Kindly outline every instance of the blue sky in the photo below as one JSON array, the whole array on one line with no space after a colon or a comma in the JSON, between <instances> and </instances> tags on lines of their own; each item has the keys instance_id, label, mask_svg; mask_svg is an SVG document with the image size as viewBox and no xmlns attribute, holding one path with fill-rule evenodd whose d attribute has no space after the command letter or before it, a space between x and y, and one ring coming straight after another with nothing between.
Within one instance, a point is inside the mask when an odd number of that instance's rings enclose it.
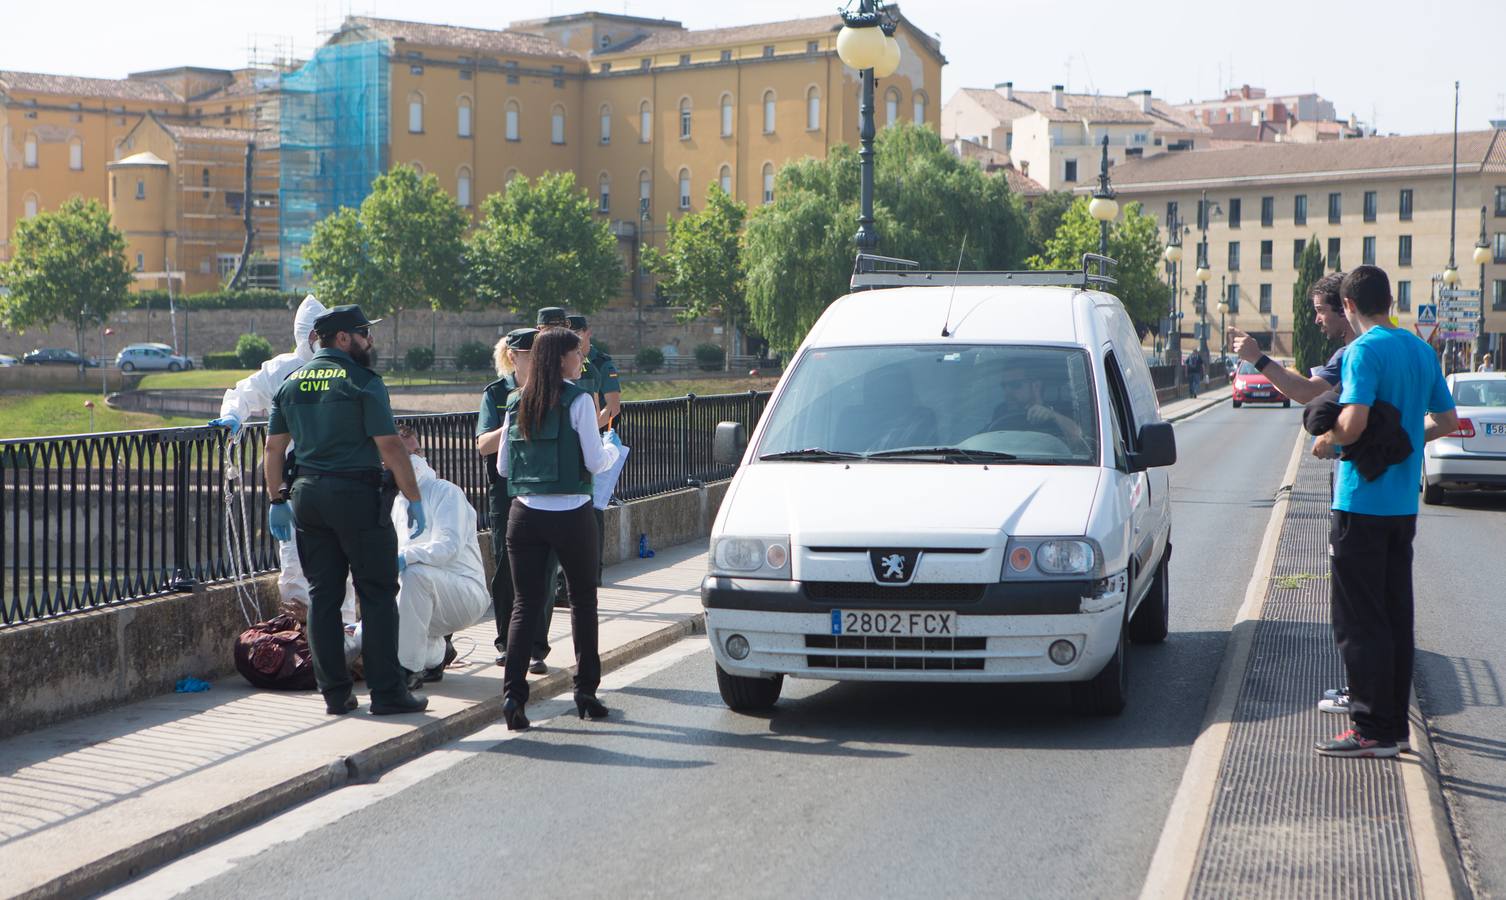
<instances>
[{"instance_id":1,"label":"blue sky","mask_svg":"<svg viewBox=\"0 0 1506 900\"><path fill-rule=\"evenodd\" d=\"M1207 0L1199 4L1080 0L1075 4L910 0L902 8L919 27L939 35L949 64L943 72L943 94L1006 80L1033 90L1066 81L1072 90L1120 94L1147 87L1171 102L1215 97L1223 86L1250 83L1277 93L1315 90L1334 102L1340 115L1353 113L1389 134L1446 131L1451 127L1452 82L1461 81L1461 129L1485 128L1491 118L1506 118L1506 58L1500 43L1506 31L1506 3L1501 0L1266 0L1260 4ZM244 65L252 38L282 37L305 51L318 44L320 27L333 27L348 12L485 27L502 27L510 21L589 9L678 20L695 29L826 14L835 10L835 0L763 0L739 4L707 3L703 0L487 0L261 0L243 5L216 0L160 0L133 6L126 17L118 0L2 1L7 27L0 31L0 68L120 78L127 72L186 64L229 68ZM1057 10L1073 9L1071 20Z\"/></svg>"}]
</instances>

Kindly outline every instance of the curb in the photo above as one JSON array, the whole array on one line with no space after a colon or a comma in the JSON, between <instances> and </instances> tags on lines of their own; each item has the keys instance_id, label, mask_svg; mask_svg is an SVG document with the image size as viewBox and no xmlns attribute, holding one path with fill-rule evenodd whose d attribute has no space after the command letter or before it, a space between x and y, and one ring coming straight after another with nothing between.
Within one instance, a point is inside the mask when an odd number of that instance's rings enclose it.
<instances>
[{"instance_id":1,"label":"curb","mask_svg":"<svg viewBox=\"0 0 1506 900\"><path fill-rule=\"evenodd\" d=\"M1416 765L1402 756L1402 781L1410 829L1413 833L1422 897L1427 898L1469 898L1473 896L1458 836L1454 828L1452 813L1443 790L1438 762L1428 721L1421 711L1415 686L1410 696L1408 713Z\"/></svg>"},{"instance_id":2,"label":"curb","mask_svg":"<svg viewBox=\"0 0 1506 900\"><path fill-rule=\"evenodd\" d=\"M498 694L453 714L426 722L417 728L311 771L300 773L255 796L244 799L163 834L159 834L65 874L17 896L19 900L86 897L101 893L256 823L263 821L327 792L346 785L373 780L384 771L408 762L439 746L479 730L501 718L502 698ZM685 638L705 633L704 614L696 614L600 654L604 674L657 652ZM540 700L554 696L572 687L569 669L560 668L530 684L531 699Z\"/></svg>"}]
</instances>

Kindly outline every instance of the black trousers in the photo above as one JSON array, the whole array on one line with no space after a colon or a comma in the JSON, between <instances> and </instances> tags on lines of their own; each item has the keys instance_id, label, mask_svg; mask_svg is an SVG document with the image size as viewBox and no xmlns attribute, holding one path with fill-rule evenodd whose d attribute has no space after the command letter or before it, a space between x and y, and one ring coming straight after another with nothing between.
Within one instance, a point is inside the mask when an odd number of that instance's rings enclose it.
<instances>
[{"instance_id":1,"label":"black trousers","mask_svg":"<svg viewBox=\"0 0 1506 900\"><path fill-rule=\"evenodd\" d=\"M1335 510L1331 513L1330 548L1332 622L1337 643L1344 661L1350 690L1350 714L1354 728L1367 738L1379 740L1407 739L1409 732L1407 716L1414 661L1414 603L1412 568L1416 516L1374 516Z\"/></svg>"},{"instance_id":2,"label":"black trousers","mask_svg":"<svg viewBox=\"0 0 1506 900\"><path fill-rule=\"evenodd\" d=\"M598 561L596 521L589 502L571 510L558 512L534 510L515 500L509 512L506 541L516 600L513 607L510 634L531 634L546 611L550 593L545 564L552 549L558 556L569 592L572 635L577 664L574 685L576 692L594 695L601 679L597 611L597 569ZM529 691L526 676L528 661L524 654L507 654L503 684L503 696L526 704Z\"/></svg>"},{"instance_id":3,"label":"black trousers","mask_svg":"<svg viewBox=\"0 0 1506 900\"><path fill-rule=\"evenodd\" d=\"M506 548L507 513L511 503L506 480L492 482L489 486L489 520L494 569L489 588L493 604L497 636L493 644L499 652L506 652L511 618L514 605L514 592L511 569ZM548 639L551 618L546 605L546 613L538 618L538 624L530 642L529 655L535 659L545 659L551 651ZM548 583L552 585L559 566L557 558L551 551L546 566Z\"/></svg>"},{"instance_id":4,"label":"black trousers","mask_svg":"<svg viewBox=\"0 0 1506 900\"><path fill-rule=\"evenodd\" d=\"M347 575L352 577L361 611L365 676L374 701L393 701L406 694L405 680L397 655L397 538L390 515L391 503L375 485L333 476L300 476L295 478L291 491L297 549L311 588L307 630L319 690L328 698L339 700L353 685L345 660L341 608L345 596Z\"/></svg>"}]
</instances>

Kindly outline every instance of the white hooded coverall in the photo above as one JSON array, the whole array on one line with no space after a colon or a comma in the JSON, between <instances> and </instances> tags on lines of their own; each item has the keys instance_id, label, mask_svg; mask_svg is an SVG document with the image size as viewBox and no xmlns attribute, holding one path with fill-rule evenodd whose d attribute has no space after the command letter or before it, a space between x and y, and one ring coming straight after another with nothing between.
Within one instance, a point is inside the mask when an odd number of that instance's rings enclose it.
<instances>
[{"instance_id":1,"label":"white hooded coverall","mask_svg":"<svg viewBox=\"0 0 1506 900\"><path fill-rule=\"evenodd\" d=\"M445 648L443 637L490 619L490 597L477 539L477 513L459 486L438 477L421 455L410 456L429 527L416 538L408 538L406 528L398 528L398 549L407 566L399 575L398 613L398 655L401 666L415 673L442 664ZM406 520L407 499L397 496L391 516L398 523Z\"/></svg>"}]
</instances>

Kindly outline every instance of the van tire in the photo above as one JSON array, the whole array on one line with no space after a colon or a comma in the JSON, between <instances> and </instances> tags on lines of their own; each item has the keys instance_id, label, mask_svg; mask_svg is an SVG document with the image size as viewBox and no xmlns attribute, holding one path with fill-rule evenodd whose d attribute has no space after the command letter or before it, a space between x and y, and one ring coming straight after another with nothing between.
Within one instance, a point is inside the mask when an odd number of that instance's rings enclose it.
<instances>
[{"instance_id":1,"label":"van tire","mask_svg":"<svg viewBox=\"0 0 1506 900\"><path fill-rule=\"evenodd\" d=\"M1136 644L1151 644L1165 641L1169 633L1169 557L1163 556L1149 591L1128 623L1129 639Z\"/></svg>"},{"instance_id":2,"label":"van tire","mask_svg":"<svg viewBox=\"0 0 1506 900\"><path fill-rule=\"evenodd\" d=\"M1124 710L1127 702L1127 628L1121 627L1118 645L1115 653L1100 672L1090 680L1071 684L1072 703L1075 711L1081 715L1104 716L1117 716Z\"/></svg>"},{"instance_id":3,"label":"van tire","mask_svg":"<svg viewBox=\"0 0 1506 900\"><path fill-rule=\"evenodd\" d=\"M724 702L730 709L739 712L758 712L770 710L777 701L782 690L783 674L778 674L770 678L747 677L731 675L716 663L716 675L719 691Z\"/></svg>"}]
</instances>

